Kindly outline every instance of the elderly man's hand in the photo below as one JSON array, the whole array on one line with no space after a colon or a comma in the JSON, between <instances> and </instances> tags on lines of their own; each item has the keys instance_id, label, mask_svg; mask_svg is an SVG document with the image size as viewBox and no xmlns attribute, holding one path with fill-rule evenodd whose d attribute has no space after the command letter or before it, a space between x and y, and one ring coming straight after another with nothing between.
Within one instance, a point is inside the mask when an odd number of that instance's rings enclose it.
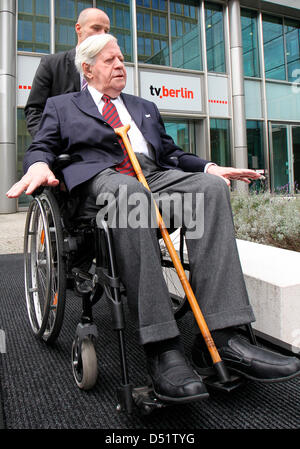
<instances>
[{"instance_id":1,"label":"elderly man's hand","mask_svg":"<svg viewBox=\"0 0 300 449\"><path fill-rule=\"evenodd\" d=\"M12 186L6 194L7 198L16 198L20 196L24 191L27 195L31 195L39 186L51 186L53 187L59 185L59 180L56 179L53 173L49 168L47 164L43 162L38 162L30 166L26 174L22 178L22 179Z\"/></svg>"},{"instance_id":2,"label":"elderly man's hand","mask_svg":"<svg viewBox=\"0 0 300 449\"><path fill-rule=\"evenodd\" d=\"M258 173L253 170L247 169L239 169L231 167L221 167L217 165L210 165L207 170L207 173L216 175L224 179L228 186L230 186L230 180L236 180L245 182L249 184L251 181L259 179L264 179L264 177Z\"/></svg>"}]
</instances>

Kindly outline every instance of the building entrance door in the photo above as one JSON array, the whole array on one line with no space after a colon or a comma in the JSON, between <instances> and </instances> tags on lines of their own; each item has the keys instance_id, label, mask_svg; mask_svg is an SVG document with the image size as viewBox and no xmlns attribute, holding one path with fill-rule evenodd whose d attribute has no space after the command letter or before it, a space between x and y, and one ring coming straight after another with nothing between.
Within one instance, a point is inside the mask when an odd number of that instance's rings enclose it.
<instances>
[{"instance_id":1,"label":"building entrance door","mask_svg":"<svg viewBox=\"0 0 300 449\"><path fill-rule=\"evenodd\" d=\"M183 119L179 119L165 118L164 122L167 134L171 136L176 144L185 151L194 153L196 152L195 137L195 123L193 120Z\"/></svg>"},{"instance_id":2,"label":"building entrance door","mask_svg":"<svg viewBox=\"0 0 300 449\"><path fill-rule=\"evenodd\" d=\"M271 185L272 191L294 193L299 189L300 181L300 126L289 125L285 124L269 123L271 165Z\"/></svg>"}]
</instances>

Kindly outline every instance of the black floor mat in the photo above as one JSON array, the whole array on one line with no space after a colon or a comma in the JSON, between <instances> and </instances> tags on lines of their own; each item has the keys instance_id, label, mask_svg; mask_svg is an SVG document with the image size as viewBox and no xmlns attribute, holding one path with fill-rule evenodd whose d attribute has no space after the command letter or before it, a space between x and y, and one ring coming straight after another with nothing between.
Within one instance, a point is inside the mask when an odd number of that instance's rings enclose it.
<instances>
[{"instance_id":1,"label":"black floor mat","mask_svg":"<svg viewBox=\"0 0 300 449\"><path fill-rule=\"evenodd\" d=\"M97 384L92 391L84 392L78 389L73 379L70 358L71 347L76 327L80 319L81 308L80 299L69 294L63 327L56 344L52 347L48 347L33 336L27 316L23 283L23 255L0 256L0 288L1 296L0 329L4 330L6 339L6 352L0 355L0 374L1 390L0 395L3 408L3 423L6 429L152 429L177 430L184 429L298 429L300 424L300 378L277 384L249 383L229 395L221 392L212 391L208 400L187 405L170 407L159 410L148 416L141 416L137 414L130 416L116 411L116 391L119 381L119 366L118 343L111 328L109 309L106 303L98 303L94 308L94 317L98 328L99 336L97 343L97 350L99 373ZM135 385L143 383L146 373L143 352L136 342L133 328L128 317L126 331L130 377ZM180 323L184 344L188 354L191 344L191 317L188 313Z\"/></svg>"}]
</instances>

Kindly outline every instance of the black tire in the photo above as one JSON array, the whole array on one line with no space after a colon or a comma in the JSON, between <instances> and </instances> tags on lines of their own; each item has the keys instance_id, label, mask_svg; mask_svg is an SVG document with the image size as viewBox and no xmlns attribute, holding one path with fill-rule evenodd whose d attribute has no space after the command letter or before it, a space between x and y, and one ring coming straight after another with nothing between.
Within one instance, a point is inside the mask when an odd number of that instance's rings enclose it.
<instances>
[{"instance_id":1,"label":"black tire","mask_svg":"<svg viewBox=\"0 0 300 449\"><path fill-rule=\"evenodd\" d=\"M72 345L71 359L72 365L72 370L75 381L78 387L83 390L89 390L93 388L96 383L98 374L97 358L95 348L93 343L90 338L86 337L80 342L78 337L76 337Z\"/></svg>"},{"instance_id":2,"label":"black tire","mask_svg":"<svg viewBox=\"0 0 300 449\"><path fill-rule=\"evenodd\" d=\"M28 314L31 326L35 334L49 344L54 342L57 338L60 332L64 315L66 291L66 282L65 265L63 257L63 235L59 209L56 200L50 191L45 189L44 192L35 198L30 205L27 216L24 239L24 256L25 290Z\"/></svg>"}]
</instances>

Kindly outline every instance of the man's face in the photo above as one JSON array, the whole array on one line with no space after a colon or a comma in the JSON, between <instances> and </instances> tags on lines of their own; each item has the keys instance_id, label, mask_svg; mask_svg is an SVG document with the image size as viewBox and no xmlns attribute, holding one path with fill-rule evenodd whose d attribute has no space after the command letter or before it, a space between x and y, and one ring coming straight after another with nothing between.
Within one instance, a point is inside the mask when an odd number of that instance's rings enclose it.
<instances>
[{"instance_id":1,"label":"man's face","mask_svg":"<svg viewBox=\"0 0 300 449\"><path fill-rule=\"evenodd\" d=\"M84 65L85 72L85 76L90 85L94 87L102 93L114 98L118 96L125 87L127 76L124 64L124 57L117 43L111 40L96 57L95 64L93 65Z\"/></svg>"},{"instance_id":2,"label":"man's face","mask_svg":"<svg viewBox=\"0 0 300 449\"><path fill-rule=\"evenodd\" d=\"M110 22L108 16L102 11L95 11L95 10L89 14L86 19L82 24L78 22L75 26L76 31L78 38L78 45L82 42L88 37L92 35L99 34L108 33L110 29Z\"/></svg>"}]
</instances>

